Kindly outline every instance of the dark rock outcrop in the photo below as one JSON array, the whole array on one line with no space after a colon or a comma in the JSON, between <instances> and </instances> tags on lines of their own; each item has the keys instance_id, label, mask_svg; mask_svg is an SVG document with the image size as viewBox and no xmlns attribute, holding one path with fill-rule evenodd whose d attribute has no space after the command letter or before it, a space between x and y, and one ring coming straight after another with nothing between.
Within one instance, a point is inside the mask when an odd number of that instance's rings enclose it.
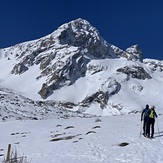
<instances>
[{"instance_id":1,"label":"dark rock outcrop","mask_svg":"<svg viewBox=\"0 0 163 163\"><path fill-rule=\"evenodd\" d=\"M138 66L134 66L130 67L126 66L125 67L117 69L117 72L120 72L125 74L133 78L140 79L141 80L150 79L151 77L144 69L143 67Z\"/></svg>"}]
</instances>

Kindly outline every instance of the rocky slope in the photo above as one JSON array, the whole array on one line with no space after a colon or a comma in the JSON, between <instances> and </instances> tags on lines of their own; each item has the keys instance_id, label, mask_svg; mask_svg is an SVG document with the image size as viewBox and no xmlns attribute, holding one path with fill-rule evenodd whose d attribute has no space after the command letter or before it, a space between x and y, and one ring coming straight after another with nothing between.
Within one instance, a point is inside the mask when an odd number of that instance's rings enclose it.
<instances>
[{"instance_id":1,"label":"rocky slope","mask_svg":"<svg viewBox=\"0 0 163 163\"><path fill-rule=\"evenodd\" d=\"M124 50L122 50L114 45L108 43L100 35L97 29L84 19L77 19L61 26L54 32L40 39L19 44L0 50L0 67L2 71L0 73L0 86L15 91L31 100L24 102L24 108L19 109L19 111L25 112L27 106L30 107L31 103L35 104L34 100L41 101L45 101L49 100L57 103L57 109L61 106L75 111L96 114L92 108L96 107L103 112L104 115L121 114L132 112L140 109L141 106L138 105L137 109L130 106L130 100L135 98L139 99L133 103L137 106L138 101L148 102L147 98L143 101L142 96L147 96L148 85L145 85L149 82L151 86L160 80L159 85L161 85L162 79L160 76L163 69L163 65L162 61L142 59L142 53L138 45L134 45ZM36 103L36 107L33 108L34 112L39 108ZM10 109L10 104L2 108ZM13 101L16 101L16 97L13 96ZM7 96L3 98L8 98ZM102 114L98 112L97 114ZM15 105L18 105L14 102Z\"/></svg>"}]
</instances>

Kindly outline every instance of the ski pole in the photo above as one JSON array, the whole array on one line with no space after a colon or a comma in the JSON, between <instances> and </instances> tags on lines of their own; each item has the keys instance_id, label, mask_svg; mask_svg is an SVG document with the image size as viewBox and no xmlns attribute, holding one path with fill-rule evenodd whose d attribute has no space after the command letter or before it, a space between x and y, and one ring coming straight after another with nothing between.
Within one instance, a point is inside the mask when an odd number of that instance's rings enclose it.
<instances>
[{"instance_id":1,"label":"ski pole","mask_svg":"<svg viewBox=\"0 0 163 163\"><path fill-rule=\"evenodd\" d=\"M160 135L158 122L158 118L157 117L157 122L158 134Z\"/></svg>"},{"instance_id":2,"label":"ski pole","mask_svg":"<svg viewBox=\"0 0 163 163\"><path fill-rule=\"evenodd\" d=\"M140 129L140 137L141 139L142 131L142 122L141 120Z\"/></svg>"}]
</instances>

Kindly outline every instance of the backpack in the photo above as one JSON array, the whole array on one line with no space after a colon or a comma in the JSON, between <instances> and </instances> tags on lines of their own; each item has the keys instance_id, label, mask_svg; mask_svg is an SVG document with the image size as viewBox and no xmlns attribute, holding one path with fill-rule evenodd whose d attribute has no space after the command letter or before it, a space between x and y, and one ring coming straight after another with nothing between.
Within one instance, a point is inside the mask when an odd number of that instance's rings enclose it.
<instances>
[{"instance_id":1,"label":"backpack","mask_svg":"<svg viewBox=\"0 0 163 163\"><path fill-rule=\"evenodd\" d=\"M154 112L154 110L151 110L149 116L149 117L153 119L155 115Z\"/></svg>"},{"instance_id":2,"label":"backpack","mask_svg":"<svg viewBox=\"0 0 163 163\"><path fill-rule=\"evenodd\" d=\"M144 118L150 117L149 116L149 114L150 110L145 108L144 111Z\"/></svg>"}]
</instances>

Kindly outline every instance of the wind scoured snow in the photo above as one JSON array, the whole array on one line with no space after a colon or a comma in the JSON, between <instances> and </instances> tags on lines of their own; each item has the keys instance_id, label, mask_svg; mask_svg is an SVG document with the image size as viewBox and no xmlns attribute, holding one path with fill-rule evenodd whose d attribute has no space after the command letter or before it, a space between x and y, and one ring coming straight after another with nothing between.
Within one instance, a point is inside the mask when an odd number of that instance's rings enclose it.
<instances>
[{"instance_id":1,"label":"wind scoured snow","mask_svg":"<svg viewBox=\"0 0 163 163\"><path fill-rule=\"evenodd\" d=\"M1 122L0 125L1 132L0 145L0 155L6 154L7 150L7 145L10 143L12 146L12 150L16 149L19 155L27 156L27 160L29 160L33 163L54 163L78 163L76 162L84 163L100 163L98 162L107 163L163 163L163 140L162 125L163 127L162 115L159 116L157 122L155 126L155 139L149 139L142 136L140 138L140 131L141 125L140 118L140 114L131 114L129 115L124 115L112 117L103 117L81 118L73 117L66 119L57 119L55 116L54 119L49 120L33 121L30 120L26 121L15 121ZM161 110L157 110L157 113L161 114ZM158 134L158 127L160 127L159 130L160 132ZM126 144L126 146L121 146L122 144Z\"/></svg>"}]
</instances>

